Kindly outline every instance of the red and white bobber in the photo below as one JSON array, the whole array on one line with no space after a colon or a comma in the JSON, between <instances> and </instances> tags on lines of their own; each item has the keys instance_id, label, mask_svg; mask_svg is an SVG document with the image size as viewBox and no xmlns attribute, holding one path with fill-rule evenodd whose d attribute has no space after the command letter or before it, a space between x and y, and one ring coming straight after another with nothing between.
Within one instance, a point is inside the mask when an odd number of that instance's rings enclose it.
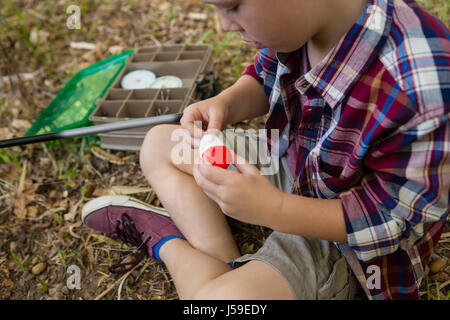
<instances>
[{"instance_id":1,"label":"red and white bobber","mask_svg":"<svg viewBox=\"0 0 450 320\"><path fill-rule=\"evenodd\" d=\"M199 153L202 158L206 158L212 165L226 169L227 169L231 162L231 154L227 147L223 144L221 139L215 135L211 134L205 134L202 138L200 142L199 149Z\"/></svg>"}]
</instances>

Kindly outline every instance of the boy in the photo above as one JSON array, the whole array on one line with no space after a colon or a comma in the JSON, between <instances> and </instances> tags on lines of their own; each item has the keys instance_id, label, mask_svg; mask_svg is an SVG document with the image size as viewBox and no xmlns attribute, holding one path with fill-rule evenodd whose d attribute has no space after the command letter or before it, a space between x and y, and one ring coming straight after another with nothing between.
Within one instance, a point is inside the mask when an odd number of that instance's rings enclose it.
<instances>
[{"instance_id":1,"label":"boy","mask_svg":"<svg viewBox=\"0 0 450 320\"><path fill-rule=\"evenodd\" d=\"M253 42L260 51L238 81L216 97L188 106L181 120L181 128L190 134L194 147L205 131L194 130L194 121L207 122L207 131L222 130L229 124L269 113L266 125L269 151L280 156L280 169L275 175L262 175L258 168L234 154L234 170L225 170L206 164L174 163L171 151L175 144L170 138L179 125L160 125L149 131L142 146L140 160L143 172L170 215L170 219L154 212L146 205L127 197L114 197L95 199L83 208L83 222L94 229L126 240L132 237L152 257L165 262L181 299L352 299L359 284L370 299L418 299L418 290L431 253L441 234L449 212L450 151L450 50L449 33L445 26L410 0L287 0L275 2L271 0L206 0L218 8L225 31L240 32L244 40ZM241 257L227 224L224 214L247 223L265 226L274 230L258 252ZM251 138L246 146L250 154L255 150L255 139ZM273 129L278 129L281 136L272 135Z\"/></svg>"}]
</instances>

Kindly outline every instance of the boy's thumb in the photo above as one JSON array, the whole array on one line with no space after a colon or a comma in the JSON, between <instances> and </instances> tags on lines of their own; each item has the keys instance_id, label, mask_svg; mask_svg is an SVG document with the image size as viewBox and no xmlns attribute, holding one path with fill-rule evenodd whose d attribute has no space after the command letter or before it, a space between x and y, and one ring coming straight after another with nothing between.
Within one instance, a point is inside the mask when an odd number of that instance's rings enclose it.
<instances>
[{"instance_id":1,"label":"boy's thumb","mask_svg":"<svg viewBox=\"0 0 450 320\"><path fill-rule=\"evenodd\" d=\"M236 152L231 151L232 157L231 156L232 164L237 168L240 173L257 173L258 171L255 166L252 165L244 158L235 153Z\"/></svg>"},{"instance_id":2,"label":"boy's thumb","mask_svg":"<svg viewBox=\"0 0 450 320\"><path fill-rule=\"evenodd\" d=\"M222 130L223 120L223 116L219 113L214 111L210 114L208 124L207 131L216 130L220 131Z\"/></svg>"}]
</instances>

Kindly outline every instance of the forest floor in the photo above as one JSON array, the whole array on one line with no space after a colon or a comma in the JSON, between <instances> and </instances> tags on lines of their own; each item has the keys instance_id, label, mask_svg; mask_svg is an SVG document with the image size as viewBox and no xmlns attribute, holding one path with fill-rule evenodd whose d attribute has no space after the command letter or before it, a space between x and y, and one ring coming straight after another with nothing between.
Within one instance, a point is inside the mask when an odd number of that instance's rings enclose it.
<instances>
[{"instance_id":1,"label":"forest floor","mask_svg":"<svg viewBox=\"0 0 450 320\"><path fill-rule=\"evenodd\" d=\"M100 140L95 136L62 140L55 143L36 144L0 150L0 299L107 299L132 299L145 300L178 299L173 282L165 266L150 259L145 259L132 271L123 276L110 273L107 268L119 259L120 253L127 248L119 242L94 232L81 224L81 209L87 201L103 194L127 194L155 205L161 204L140 171L138 152L106 150L118 158L129 159L122 165L114 164L91 152L93 146L99 146ZM0 140L23 136L38 116L76 72L96 62L130 48L168 44L189 43L193 44L206 43L212 46L219 87L224 90L238 78L243 68L253 61L256 50L240 40L239 35L224 32L221 27L219 15L213 7L202 4L200 0L162 1L78 0L77 5L81 6L81 29L69 31L66 26L68 4L64 1L21 1L3 0L0 9L0 76L0 123ZM421 299L449 299L450 277L450 229L447 225L443 236L434 252L433 258L434 264L443 263L441 268L429 272L421 288ZM271 230L229 219L232 230L242 254L254 252L261 246ZM449 6L446 1L423 0L422 4L449 25ZM73 264L81 269L81 288L73 290L67 287L68 269ZM263 128L264 116L236 124L240 128ZM78 49L71 45L83 42L91 44L91 49Z\"/></svg>"}]
</instances>

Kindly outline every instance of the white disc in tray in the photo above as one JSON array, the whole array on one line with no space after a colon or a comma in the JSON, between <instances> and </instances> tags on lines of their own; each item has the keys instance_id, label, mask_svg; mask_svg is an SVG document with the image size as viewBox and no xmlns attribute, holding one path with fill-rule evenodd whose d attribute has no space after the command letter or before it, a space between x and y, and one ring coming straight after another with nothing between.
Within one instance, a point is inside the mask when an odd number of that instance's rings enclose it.
<instances>
[{"instance_id":1,"label":"white disc in tray","mask_svg":"<svg viewBox=\"0 0 450 320\"><path fill-rule=\"evenodd\" d=\"M153 83L156 78L156 74L151 71L147 70L136 70L131 72L130 72L123 77L121 81L121 84L122 88L127 89L142 89L151 88L152 83Z\"/></svg>"},{"instance_id":2,"label":"white disc in tray","mask_svg":"<svg viewBox=\"0 0 450 320\"><path fill-rule=\"evenodd\" d=\"M178 88L182 87L182 80L179 78L175 76L162 76L158 78L151 84L151 88L155 89L160 88Z\"/></svg>"}]
</instances>

